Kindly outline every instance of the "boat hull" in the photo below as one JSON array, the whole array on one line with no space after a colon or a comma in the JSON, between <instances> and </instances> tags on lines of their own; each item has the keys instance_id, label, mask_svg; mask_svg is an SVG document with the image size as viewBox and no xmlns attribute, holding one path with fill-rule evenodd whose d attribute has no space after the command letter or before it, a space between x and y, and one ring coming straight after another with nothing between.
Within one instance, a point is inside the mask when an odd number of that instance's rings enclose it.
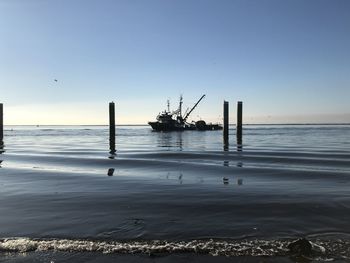
<instances>
[{"instance_id":1,"label":"boat hull","mask_svg":"<svg viewBox=\"0 0 350 263\"><path fill-rule=\"evenodd\" d=\"M216 130L222 130L223 128L223 127L217 124L208 124L208 125L197 127L196 128L196 129L201 131Z\"/></svg>"},{"instance_id":2,"label":"boat hull","mask_svg":"<svg viewBox=\"0 0 350 263\"><path fill-rule=\"evenodd\" d=\"M201 120L199 122L198 120L195 124L196 129L201 131L214 130L219 130L223 129L221 125L217 124L213 124L211 123L207 124L205 121Z\"/></svg>"},{"instance_id":3,"label":"boat hull","mask_svg":"<svg viewBox=\"0 0 350 263\"><path fill-rule=\"evenodd\" d=\"M147 123L152 127L153 130L158 131L180 131L185 130L185 127L181 126L177 126L172 123L153 122L152 122Z\"/></svg>"},{"instance_id":4,"label":"boat hull","mask_svg":"<svg viewBox=\"0 0 350 263\"><path fill-rule=\"evenodd\" d=\"M217 124L194 125L189 125L179 126L172 123L152 122L148 122L148 123L152 128L155 131L175 131L194 130L204 131L215 130L222 130L222 126L221 126Z\"/></svg>"}]
</instances>

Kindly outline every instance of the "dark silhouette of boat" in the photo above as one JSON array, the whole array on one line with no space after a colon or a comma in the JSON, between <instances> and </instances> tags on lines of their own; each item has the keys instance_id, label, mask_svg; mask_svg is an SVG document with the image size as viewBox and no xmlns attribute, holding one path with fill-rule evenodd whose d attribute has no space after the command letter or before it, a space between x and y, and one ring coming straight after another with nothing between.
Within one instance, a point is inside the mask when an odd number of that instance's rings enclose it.
<instances>
[{"instance_id":1,"label":"dark silhouette of boat","mask_svg":"<svg viewBox=\"0 0 350 263\"><path fill-rule=\"evenodd\" d=\"M180 100L178 109L174 111L170 112L169 100L168 103L168 109L164 111L157 116L157 121L147 123L152 127L152 129L156 131L171 131L194 130L199 130L203 131L208 130L221 130L222 126L218 124L213 124L211 123L207 124L204 120L200 120L196 122L187 123L187 119L192 112L200 102L206 95L202 95L195 105L189 111L185 113L184 118L182 115L182 96L180 96Z\"/></svg>"}]
</instances>

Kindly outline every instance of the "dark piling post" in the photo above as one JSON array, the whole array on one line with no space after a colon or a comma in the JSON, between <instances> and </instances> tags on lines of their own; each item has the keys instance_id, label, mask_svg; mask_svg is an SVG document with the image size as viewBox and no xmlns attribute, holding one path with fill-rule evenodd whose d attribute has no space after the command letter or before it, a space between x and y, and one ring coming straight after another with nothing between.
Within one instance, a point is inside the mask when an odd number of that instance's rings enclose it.
<instances>
[{"instance_id":1,"label":"dark piling post","mask_svg":"<svg viewBox=\"0 0 350 263\"><path fill-rule=\"evenodd\" d=\"M238 101L237 106L237 124L236 128L237 144L240 145L242 144L242 101Z\"/></svg>"},{"instance_id":2,"label":"dark piling post","mask_svg":"<svg viewBox=\"0 0 350 263\"><path fill-rule=\"evenodd\" d=\"M110 153L113 154L116 152L115 145L115 106L114 102L110 102L109 105L109 133L110 149Z\"/></svg>"},{"instance_id":3,"label":"dark piling post","mask_svg":"<svg viewBox=\"0 0 350 263\"><path fill-rule=\"evenodd\" d=\"M228 148L229 136L229 103L228 101L224 101L223 114L223 125L224 123L223 131L224 149L225 150L229 149Z\"/></svg>"},{"instance_id":4,"label":"dark piling post","mask_svg":"<svg viewBox=\"0 0 350 263\"><path fill-rule=\"evenodd\" d=\"M4 104L0 103L0 146L3 146L3 105Z\"/></svg>"}]
</instances>

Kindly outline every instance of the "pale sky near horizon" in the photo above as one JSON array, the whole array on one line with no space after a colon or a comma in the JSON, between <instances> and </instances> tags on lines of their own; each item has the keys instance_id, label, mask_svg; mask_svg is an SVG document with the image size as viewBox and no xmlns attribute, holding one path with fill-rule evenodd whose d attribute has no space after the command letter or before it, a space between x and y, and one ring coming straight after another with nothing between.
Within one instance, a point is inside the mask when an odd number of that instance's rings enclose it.
<instances>
[{"instance_id":1,"label":"pale sky near horizon","mask_svg":"<svg viewBox=\"0 0 350 263\"><path fill-rule=\"evenodd\" d=\"M179 96L183 94L185 107L191 107L203 93L206 97L192 114L192 119L202 118L214 122L221 121L223 100L230 101L230 122L235 123L236 101L243 100L244 123L271 123L350 122L350 1L344 0L121 0L0 0L0 103L4 104L4 124L106 124L108 120L108 101L116 101L117 123L130 124L143 124L155 119L156 115L166 107L166 100L170 99L172 108L176 109Z\"/></svg>"}]
</instances>

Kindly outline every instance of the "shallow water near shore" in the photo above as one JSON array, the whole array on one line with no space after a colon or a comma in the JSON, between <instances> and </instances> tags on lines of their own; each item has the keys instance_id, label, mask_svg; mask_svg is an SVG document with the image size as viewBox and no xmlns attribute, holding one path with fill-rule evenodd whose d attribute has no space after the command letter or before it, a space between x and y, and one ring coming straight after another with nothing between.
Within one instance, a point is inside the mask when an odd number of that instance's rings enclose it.
<instances>
[{"instance_id":1,"label":"shallow water near shore","mask_svg":"<svg viewBox=\"0 0 350 263\"><path fill-rule=\"evenodd\" d=\"M350 125L249 125L244 127L243 145L236 145L234 126L230 130L230 144L225 151L222 141L222 131L153 132L148 126L117 126L117 152L115 156L108 153L108 126L5 126L5 147L0 159L0 261L33 262L43 259L42 262L87 262L104 262L112 259L132 262L147 262L154 258L158 261L177 262L183 260L214 262L261 262L261 257L268 257L269 262L299 262L288 250L287 246L290 241L304 236L313 242L315 251L307 260L314 261L334 260L338 262L348 261L350 257L350 133Z\"/></svg>"}]
</instances>

